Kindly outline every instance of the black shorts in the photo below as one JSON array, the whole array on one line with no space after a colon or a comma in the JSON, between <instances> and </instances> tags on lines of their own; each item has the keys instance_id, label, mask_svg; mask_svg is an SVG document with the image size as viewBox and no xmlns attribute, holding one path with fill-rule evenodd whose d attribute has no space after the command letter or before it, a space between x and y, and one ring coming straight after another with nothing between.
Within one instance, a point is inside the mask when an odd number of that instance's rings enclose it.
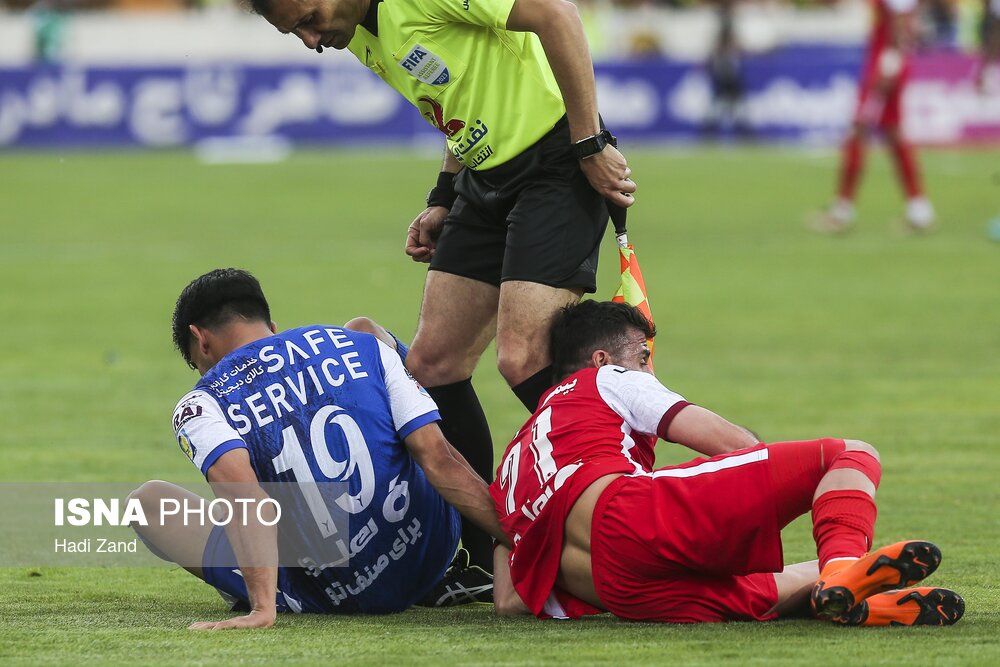
<instances>
[{"instance_id":1,"label":"black shorts","mask_svg":"<svg viewBox=\"0 0 1000 667\"><path fill-rule=\"evenodd\" d=\"M532 282L560 288L581 288L588 293L595 292L599 248L609 217L606 201L589 183L581 170L572 145L567 121L564 116L540 141L510 161L492 169L479 171L464 168L456 178L455 188L459 196L445 221L430 268L499 286L502 282L512 280Z\"/></svg>"}]
</instances>

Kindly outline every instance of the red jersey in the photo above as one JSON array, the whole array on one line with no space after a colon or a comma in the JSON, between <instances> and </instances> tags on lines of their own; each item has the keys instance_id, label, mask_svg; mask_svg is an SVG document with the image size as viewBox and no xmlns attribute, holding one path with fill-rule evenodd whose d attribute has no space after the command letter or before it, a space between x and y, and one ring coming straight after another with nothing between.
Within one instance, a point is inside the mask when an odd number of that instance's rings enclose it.
<instances>
[{"instance_id":1,"label":"red jersey","mask_svg":"<svg viewBox=\"0 0 1000 667\"><path fill-rule=\"evenodd\" d=\"M869 40L869 54L879 54L892 43L893 19L895 15L909 13L917 7L917 0L872 0L873 14L873 25Z\"/></svg>"},{"instance_id":2,"label":"red jersey","mask_svg":"<svg viewBox=\"0 0 1000 667\"><path fill-rule=\"evenodd\" d=\"M490 491L503 528L514 544L509 565L514 586L527 606L538 616L573 618L602 611L554 587L560 563L562 543L566 516L581 493L592 483L606 474L651 472L657 436L664 438L674 416L690 403L665 387L653 375L613 366L580 370L552 389L506 449Z\"/></svg>"},{"instance_id":3,"label":"red jersey","mask_svg":"<svg viewBox=\"0 0 1000 667\"><path fill-rule=\"evenodd\" d=\"M902 121L902 100L903 90L909 77L910 63L909 53L905 50L900 53L902 59L889 90L882 89L881 84L883 80L882 59L886 52L893 44L894 21L896 16L910 12L915 8L917 0L872 0L874 19L866 57L860 77L857 106L855 110L854 121L866 125L876 125L883 129L899 128Z\"/></svg>"}]
</instances>

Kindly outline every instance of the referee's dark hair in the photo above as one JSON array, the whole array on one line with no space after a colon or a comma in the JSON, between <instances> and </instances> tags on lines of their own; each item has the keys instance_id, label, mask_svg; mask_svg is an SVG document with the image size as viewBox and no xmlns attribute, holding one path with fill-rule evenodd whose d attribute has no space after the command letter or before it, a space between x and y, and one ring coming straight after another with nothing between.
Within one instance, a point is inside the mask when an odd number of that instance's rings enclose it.
<instances>
[{"instance_id":1,"label":"referee's dark hair","mask_svg":"<svg viewBox=\"0 0 1000 667\"><path fill-rule=\"evenodd\" d=\"M550 350L552 361L554 382L559 382L575 372L589 365L592 353L600 348L615 353L627 342L627 328L633 327L643 332L648 339L652 339L656 334L655 326L634 306L616 302L588 300L563 308L554 318L550 334Z\"/></svg>"},{"instance_id":2,"label":"referee's dark hair","mask_svg":"<svg viewBox=\"0 0 1000 667\"><path fill-rule=\"evenodd\" d=\"M218 330L236 319L251 321L262 321L270 325L271 319L269 305L256 278L245 270L232 268L213 270L195 279L184 288L177 300L172 318L173 342L189 366L195 368L191 358L190 347L192 336L189 328L191 324L210 330Z\"/></svg>"},{"instance_id":3,"label":"referee's dark hair","mask_svg":"<svg viewBox=\"0 0 1000 667\"><path fill-rule=\"evenodd\" d=\"M266 17L270 12L272 8L272 0L246 0L246 4L248 4L252 12L264 17Z\"/></svg>"}]
</instances>

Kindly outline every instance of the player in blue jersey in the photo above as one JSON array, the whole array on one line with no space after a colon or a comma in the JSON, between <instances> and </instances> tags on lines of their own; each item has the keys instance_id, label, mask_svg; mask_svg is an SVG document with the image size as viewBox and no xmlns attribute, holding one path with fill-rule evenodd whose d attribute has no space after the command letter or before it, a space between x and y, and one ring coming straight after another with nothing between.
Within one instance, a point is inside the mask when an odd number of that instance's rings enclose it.
<instances>
[{"instance_id":1,"label":"player in blue jersey","mask_svg":"<svg viewBox=\"0 0 1000 667\"><path fill-rule=\"evenodd\" d=\"M375 335L327 325L306 326L277 333L259 282L245 270L225 269L207 273L188 285L178 299L173 318L173 339L185 360L203 376L194 389L179 401L172 420L181 449L210 481L217 498L233 507L256 505L257 511L237 513L239 520L191 521L183 512L135 529L157 555L184 566L250 613L227 621L193 624L194 629L269 627L278 611L326 613L385 613L403 610L425 597L442 579L456 551L460 534L459 512L505 543L486 485L442 436L436 404L404 369L397 340L368 321L357 322L357 328L373 330ZM167 502L196 506L204 499L167 482L148 482L134 493L154 517Z\"/></svg>"}]
</instances>

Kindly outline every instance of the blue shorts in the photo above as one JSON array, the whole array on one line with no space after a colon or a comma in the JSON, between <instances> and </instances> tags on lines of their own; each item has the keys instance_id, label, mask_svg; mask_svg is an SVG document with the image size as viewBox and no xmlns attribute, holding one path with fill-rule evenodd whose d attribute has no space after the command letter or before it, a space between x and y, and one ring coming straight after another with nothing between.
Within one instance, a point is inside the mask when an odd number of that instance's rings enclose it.
<instances>
[{"instance_id":1,"label":"blue shorts","mask_svg":"<svg viewBox=\"0 0 1000 667\"><path fill-rule=\"evenodd\" d=\"M210 533L202 559L202 569L204 581L216 589L232 610L249 610L249 597L243 577L238 568L211 566L207 563L237 562L223 526L215 526ZM327 605L315 600L313 591L304 591L296 584L295 577L289 568L279 567L276 606L278 612L311 613L327 613Z\"/></svg>"},{"instance_id":2,"label":"blue shorts","mask_svg":"<svg viewBox=\"0 0 1000 667\"><path fill-rule=\"evenodd\" d=\"M395 563L379 576L379 583L351 596L331 597L330 590L344 590L342 584L328 578L316 578L300 567L278 567L276 606L277 612L340 614L363 613L390 613L402 611L421 599L442 579L456 552L461 530L459 513L439 499L442 512L423 517L424 523L414 518L410 524L417 524L415 532L408 532L401 527L391 536L412 537L413 541L406 547L400 539L393 540L393 550L402 549L407 558ZM202 557L202 569L204 581L215 588L234 611L249 610L249 595L242 575L237 567L209 565L213 563L237 563L223 526L217 526L212 529ZM344 570L345 582L350 571Z\"/></svg>"}]
</instances>

